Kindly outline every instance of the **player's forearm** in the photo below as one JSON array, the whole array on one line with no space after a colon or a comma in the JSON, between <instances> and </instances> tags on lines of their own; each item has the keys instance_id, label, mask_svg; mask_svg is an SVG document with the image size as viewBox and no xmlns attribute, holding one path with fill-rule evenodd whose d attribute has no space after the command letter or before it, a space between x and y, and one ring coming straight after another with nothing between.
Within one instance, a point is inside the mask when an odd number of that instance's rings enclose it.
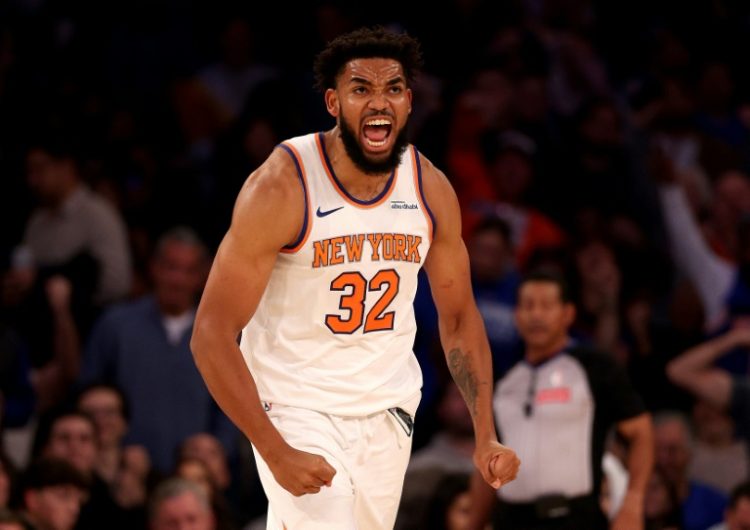
<instances>
[{"instance_id":1,"label":"player's forearm","mask_svg":"<svg viewBox=\"0 0 750 530\"><path fill-rule=\"evenodd\" d=\"M493 377L491 353L480 314L474 309L448 319L441 320L440 325L441 340L450 372L462 394L472 417L477 441L492 440L496 439L492 407Z\"/></svg>"},{"instance_id":2,"label":"player's forearm","mask_svg":"<svg viewBox=\"0 0 750 530\"><path fill-rule=\"evenodd\" d=\"M243 359L240 351L231 333L219 333L209 330L210 326L196 323L191 343L194 359L211 395L226 414L253 444L267 462L271 456L270 453L286 445L283 439L270 421L261 403L256 384Z\"/></svg>"}]
</instances>

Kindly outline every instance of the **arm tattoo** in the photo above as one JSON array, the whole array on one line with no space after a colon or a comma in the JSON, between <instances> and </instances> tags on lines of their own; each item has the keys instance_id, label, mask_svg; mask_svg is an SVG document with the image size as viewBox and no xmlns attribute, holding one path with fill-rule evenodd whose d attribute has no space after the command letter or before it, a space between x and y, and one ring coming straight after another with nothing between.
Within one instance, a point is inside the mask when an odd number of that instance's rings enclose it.
<instances>
[{"instance_id":1,"label":"arm tattoo","mask_svg":"<svg viewBox=\"0 0 750 530\"><path fill-rule=\"evenodd\" d=\"M449 369L454 380L461 391L472 416L476 416L477 408L478 383L476 375L473 370L469 359L459 348L454 348L447 355Z\"/></svg>"}]
</instances>

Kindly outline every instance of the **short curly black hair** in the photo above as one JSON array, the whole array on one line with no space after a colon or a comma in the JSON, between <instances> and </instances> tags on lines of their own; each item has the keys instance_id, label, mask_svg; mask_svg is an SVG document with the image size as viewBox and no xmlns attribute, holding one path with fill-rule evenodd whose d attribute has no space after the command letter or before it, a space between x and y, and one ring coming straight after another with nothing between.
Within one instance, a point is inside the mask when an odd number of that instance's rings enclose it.
<instances>
[{"instance_id":1,"label":"short curly black hair","mask_svg":"<svg viewBox=\"0 0 750 530\"><path fill-rule=\"evenodd\" d=\"M329 88L334 88L337 78L346 64L353 59L362 58L387 58L396 60L401 64L408 82L412 82L422 65L422 56L419 41L405 33L397 33L380 26L370 28L361 28L338 37L328 43L324 50L319 53L314 64L316 87L322 92Z\"/></svg>"}]
</instances>

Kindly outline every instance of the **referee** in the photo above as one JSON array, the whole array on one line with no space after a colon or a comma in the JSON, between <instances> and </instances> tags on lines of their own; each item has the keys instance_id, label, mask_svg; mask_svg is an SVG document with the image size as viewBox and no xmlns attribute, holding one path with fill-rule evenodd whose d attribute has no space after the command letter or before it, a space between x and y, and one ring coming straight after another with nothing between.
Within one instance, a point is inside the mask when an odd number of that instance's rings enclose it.
<instances>
[{"instance_id":1,"label":"referee","mask_svg":"<svg viewBox=\"0 0 750 530\"><path fill-rule=\"evenodd\" d=\"M611 524L612 530L642 530L644 525L643 504L645 487L653 465L652 424L642 402L630 385L624 373L608 355L576 344L567 334L576 314L565 282L553 274L538 272L525 277L519 286L516 325L525 345L525 356L497 384L494 397L494 409L503 442L515 448L524 465L516 480L497 491L483 487L477 479L471 483L476 528L483 528L495 506L494 528L520 530L603 530L611 527L598 504L603 473L601 464L607 433L612 426L629 442L629 453L626 465L630 475L628 488L622 507Z\"/></svg>"}]
</instances>

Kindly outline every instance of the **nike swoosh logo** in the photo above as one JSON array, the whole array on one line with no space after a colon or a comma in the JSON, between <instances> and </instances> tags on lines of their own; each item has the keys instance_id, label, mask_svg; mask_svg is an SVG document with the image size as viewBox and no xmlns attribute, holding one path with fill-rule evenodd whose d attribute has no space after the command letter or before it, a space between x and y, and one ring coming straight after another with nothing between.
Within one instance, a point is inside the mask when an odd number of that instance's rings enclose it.
<instances>
[{"instance_id":1,"label":"nike swoosh logo","mask_svg":"<svg viewBox=\"0 0 750 530\"><path fill-rule=\"evenodd\" d=\"M344 208L344 206L342 206L340 207L325 211L322 211L319 206L317 210L316 215L321 218L329 215L339 210Z\"/></svg>"}]
</instances>

